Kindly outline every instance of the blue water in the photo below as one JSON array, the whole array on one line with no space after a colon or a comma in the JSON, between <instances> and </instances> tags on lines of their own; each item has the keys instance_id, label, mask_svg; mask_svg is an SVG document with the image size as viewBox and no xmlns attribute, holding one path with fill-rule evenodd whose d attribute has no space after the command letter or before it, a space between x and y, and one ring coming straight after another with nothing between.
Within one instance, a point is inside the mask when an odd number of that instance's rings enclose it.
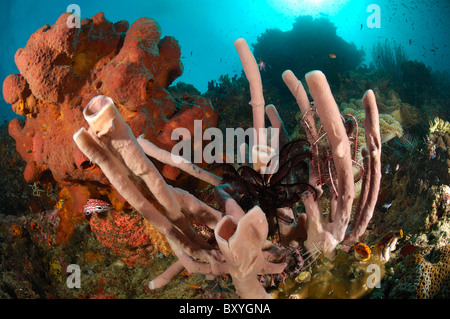
<instances>
[{"instance_id":1,"label":"blue water","mask_svg":"<svg viewBox=\"0 0 450 319\"><path fill-rule=\"evenodd\" d=\"M278 28L283 31L290 30L297 15L309 15L327 18L337 26L337 34L348 42L352 42L366 52L366 64L370 63L372 45L380 40L386 40L404 46L408 59L422 61L433 70L450 71L448 60L450 53L449 43L450 35L450 0L397 1L393 0L253 0L195 0L89 1L82 0L58 1L2 0L0 10L0 46L0 76L1 82L9 73L18 73L14 60L14 54L18 48L25 46L28 39L36 30L46 24L53 24L62 13L67 10L68 5L74 3L81 7L81 18L89 18L102 10L109 21L127 20L131 23L144 16L153 18L161 25L163 36L168 35L174 36L181 45L184 74L177 80L192 84L203 93L207 88L208 81L218 79L220 75L227 74L233 75L241 72L241 66L233 45L235 39L243 37L250 43L256 42L257 37L267 29ZM16 116L1 97L0 102L0 124ZM370 28L366 20L372 15L369 5L377 5L379 9L379 27Z\"/></svg>"}]
</instances>

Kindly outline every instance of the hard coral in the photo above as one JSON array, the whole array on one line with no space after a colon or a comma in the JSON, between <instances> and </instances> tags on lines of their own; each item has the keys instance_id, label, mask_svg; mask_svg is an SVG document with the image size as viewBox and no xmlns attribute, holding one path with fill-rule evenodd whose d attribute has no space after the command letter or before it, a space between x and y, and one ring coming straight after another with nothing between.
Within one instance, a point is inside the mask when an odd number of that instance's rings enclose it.
<instances>
[{"instance_id":1,"label":"hard coral","mask_svg":"<svg viewBox=\"0 0 450 319\"><path fill-rule=\"evenodd\" d=\"M450 133L450 123L441 119L437 117L433 119L435 120L429 122L430 127L429 130L431 134L435 134L435 133L443 135L445 134L448 136Z\"/></svg>"},{"instance_id":2,"label":"hard coral","mask_svg":"<svg viewBox=\"0 0 450 319\"><path fill-rule=\"evenodd\" d=\"M77 148L72 138L74 131L86 125L82 115L82 109L93 96L104 94L114 98L122 115L136 136L142 134L163 149L169 150L176 142L170 139L171 131L189 119L203 120L204 128L216 125L218 117L209 100L197 97L177 102L166 89L182 72L183 68L180 59L180 48L177 41L172 37L161 38L161 29L157 22L149 18L141 18L129 26L127 21L109 22L101 12L91 18L82 20L80 28L69 28L67 24L68 12L61 15L54 25L46 25L35 32L24 47L16 52L15 61L21 74L11 74L3 82L3 94L6 102L10 103L17 114L26 116L25 123L17 118L9 123L9 133L16 140L17 150L27 163L24 175L27 182L35 182L44 178L53 180L67 187L70 194L80 185L84 197L76 199L83 203L100 184L109 187L109 182L98 167L94 165ZM67 215L81 214L81 207L73 207Z\"/></svg>"},{"instance_id":3,"label":"hard coral","mask_svg":"<svg viewBox=\"0 0 450 319\"><path fill-rule=\"evenodd\" d=\"M394 288L392 292L396 297L405 298L418 298L422 299L437 298L448 298L450 295L450 245L437 248L429 246L416 251L412 254L406 257L404 264L407 270L405 274Z\"/></svg>"}]
</instances>

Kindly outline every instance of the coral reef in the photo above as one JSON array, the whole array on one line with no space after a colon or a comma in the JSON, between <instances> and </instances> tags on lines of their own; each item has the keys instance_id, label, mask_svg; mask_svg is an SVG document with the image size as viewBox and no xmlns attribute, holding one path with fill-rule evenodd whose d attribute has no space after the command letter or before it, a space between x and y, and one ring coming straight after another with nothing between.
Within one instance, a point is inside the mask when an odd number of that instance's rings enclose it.
<instances>
[{"instance_id":1,"label":"coral reef","mask_svg":"<svg viewBox=\"0 0 450 319\"><path fill-rule=\"evenodd\" d=\"M383 73L383 77L396 81L401 81L402 75L402 67L403 63L407 61L407 57L404 48L400 45L391 42L386 39L384 42L380 41L373 45L372 54L372 59L375 66L378 71Z\"/></svg>"},{"instance_id":2,"label":"coral reef","mask_svg":"<svg viewBox=\"0 0 450 319\"><path fill-rule=\"evenodd\" d=\"M170 149L177 142L171 140L171 130L184 122L190 122L194 119L202 120L205 128L217 124L217 114L208 100L198 96L176 101L166 89L182 72L179 45L173 37L167 36L161 39L161 29L157 22L148 18L139 19L130 26L127 21L109 22L101 12L89 19L82 19L81 28L69 28L66 23L69 14L64 12L54 25L46 25L33 34L25 46L16 52L15 61L21 74L11 74L3 81L3 94L6 102L11 104L14 112L27 118L23 123L18 117L9 123L9 133L16 141L17 151L27 164L24 173L26 182L56 182L66 188L66 198L61 213L64 217L61 225L65 228L66 236L60 236L63 241L69 239L72 218L82 218L82 206L88 198L100 196L99 191L112 201L117 197L99 168L94 165L81 153L73 142L72 135L79 128L85 125L81 110L94 95L107 94L114 98L123 116L136 135L143 135L161 148ZM178 173L166 167L169 178L176 178ZM73 205L69 207L69 197Z\"/></svg>"},{"instance_id":3,"label":"coral reef","mask_svg":"<svg viewBox=\"0 0 450 319\"><path fill-rule=\"evenodd\" d=\"M397 121L401 124L403 128L407 128L414 125L418 124L420 121L420 113L418 109L406 103L402 103L402 102L399 96L394 90L390 90L387 95L382 94L379 89L375 89L374 92L376 96L377 100L377 105L379 105L380 112L392 115L395 119Z\"/></svg>"},{"instance_id":4,"label":"coral reef","mask_svg":"<svg viewBox=\"0 0 450 319\"><path fill-rule=\"evenodd\" d=\"M310 16L299 16L293 24L291 30L283 32L278 29L269 29L258 37L254 47L253 53L258 60L266 63L266 68L267 72L262 72L262 77L264 81L268 86L273 87L282 92L288 93L278 76L287 69L291 70L296 74L304 74L315 69L320 70L327 74L327 78L332 88L339 83L338 74L348 71L356 67L362 62L364 55L363 50L358 50L354 44L347 42L336 34L336 26L327 19L323 18L315 19ZM317 42L317 38L322 39Z\"/></svg>"},{"instance_id":5,"label":"coral reef","mask_svg":"<svg viewBox=\"0 0 450 319\"><path fill-rule=\"evenodd\" d=\"M382 140L383 144L396 137L402 137L404 131L411 127L420 123L420 110L404 102L403 104L398 94L394 90L390 89L387 95L383 94L380 89L376 88L374 90L380 114L380 125ZM360 122L364 117L364 113L362 104L362 100L352 98L347 102L341 102L340 107L343 114L352 114Z\"/></svg>"},{"instance_id":6,"label":"coral reef","mask_svg":"<svg viewBox=\"0 0 450 319\"><path fill-rule=\"evenodd\" d=\"M342 110L342 114L346 115L350 114L356 119L359 125L358 134L358 144L361 148L365 146L365 138L364 124L365 112L363 108L362 101L361 99L350 99L349 103L343 102L339 105ZM379 114L380 127L381 139L382 143L386 143L393 138L397 137L401 137L403 134L403 128L401 124L392 115L386 114ZM374 90L374 91L376 95L376 90ZM377 103L378 106L378 100Z\"/></svg>"},{"instance_id":7,"label":"coral reef","mask_svg":"<svg viewBox=\"0 0 450 319\"><path fill-rule=\"evenodd\" d=\"M396 152L391 151L394 147L387 148L385 167L390 163L391 168L386 168L380 192L379 201L380 206L388 202L393 205L382 215L374 217L383 219L377 222L378 226L377 232L382 232L387 228L402 228L414 244L422 246L433 244L443 245L450 237L447 230L449 222L449 207L447 200L449 190L450 170L448 138L448 122L438 120L431 122L431 126L421 152L410 152L408 157L404 157ZM393 169L394 163L398 163L397 169ZM397 213L402 210L402 214Z\"/></svg>"},{"instance_id":8,"label":"coral reef","mask_svg":"<svg viewBox=\"0 0 450 319\"><path fill-rule=\"evenodd\" d=\"M51 250L54 246L55 231L59 223L59 219L55 211L48 211L39 214L23 216L7 215L0 215L0 267L2 275L0 283L0 296L3 298L41 298L45 297L45 291L49 286L52 280L52 273L48 267L50 264L46 259L46 251ZM54 275L54 267L52 270Z\"/></svg>"},{"instance_id":9,"label":"coral reef","mask_svg":"<svg viewBox=\"0 0 450 319\"><path fill-rule=\"evenodd\" d=\"M417 250L402 260L401 263L403 270L400 275L394 276L398 281L390 292L390 296L394 298L421 299L445 299L450 297L450 245L440 247L428 246Z\"/></svg>"},{"instance_id":10,"label":"coral reef","mask_svg":"<svg viewBox=\"0 0 450 319\"><path fill-rule=\"evenodd\" d=\"M145 264L137 264L129 266L110 249L102 246L91 231L88 224L75 224L72 238L66 244L60 244L47 240L56 236L55 229L58 218L54 211L23 215L0 215L0 298L5 299L53 299L57 298L70 299L98 299L113 298L117 299L136 298L226 298L235 297L234 293L224 286L230 286L229 280L221 279L210 281L206 280L198 275L193 275L185 272L163 289L149 290L147 286L148 278L156 276L159 270L167 267L174 259L171 255L165 256L157 254L146 260ZM81 270L81 287L71 289L65 284L69 274L67 270L70 264L77 264Z\"/></svg>"},{"instance_id":11,"label":"coral reef","mask_svg":"<svg viewBox=\"0 0 450 319\"><path fill-rule=\"evenodd\" d=\"M447 138L449 133L450 135L450 123L439 118L435 118L434 120L429 122L429 133L432 134L437 134L441 136L447 136Z\"/></svg>"},{"instance_id":12,"label":"coral reef","mask_svg":"<svg viewBox=\"0 0 450 319\"><path fill-rule=\"evenodd\" d=\"M208 84L208 92L203 96L190 84L170 85L182 72L178 42L169 36L162 39L158 22L143 17L130 26L127 21L108 22L101 13L83 21L80 29L66 28L66 13L53 24L39 29L15 56L21 74L8 75L3 84L4 98L25 120L15 119L9 124L9 137L3 125L0 131L1 207L0 216L0 298L83 298L100 299L131 298L345 298L448 298L450 221L450 139L447 92L433 90L438 78L422 62L406 60L401 47L379 47L387 56L398 53L400 63L395 61L395 77L384 66L354 68L357 64L346 64L342 56L353 56L358 64L360 53L337 37L330 22L299 18L291 32L268 31L259 38L253 56L244 41L235 42L245 70L240 77L224 75ZM238 185L206 171L204 163L174 162L169 151L176 142L169 137L174 128L185 127L193 134L193 120L203 120L204 127L266 127L265 114L272 126L281 129L281 147L298 138L308 139L310 146L303 149L310 173L310 188L294 206L290 199L299 195L283 183L290 173L268 176L260 175L261 163L254 163L252 175L245 169L242 178L262 177L269 187L248 200L253 191L240 192ZM279 58L291 54L292 43L283 44L284 53L266 44L283 41L279 36L297 36L299 27L308 25L310 35L321 31L337 41L333 52L320 43L315 50L317 67L309 59ZM88 197L110 202L115 209L86 217L82 211ZM71 289L65 284L70 264L80 265L83 280L79 289ZM327 73L329 85L320 72L308 73L304 85L289 71L280 80L279 73L291 66L303 72L319 67ZM80 127L91 130L74 136L94 140L85 156L71 138ZM260 207L240 207L239 196L252 206L267 198L277 198L270 213ZM114 127L95 122L98 113L113 111ZM375 104L379 109L380 140L372 133ZM333 124L344 130L339 146L331 140L338 135ZM87 103L99 95L102 102L109 95L115 103ZM336 160L342 157L347 168L344 179ZM271 176L284 176L280 184L269 184ZM305 161L287 159L292 168ZM257 62L266 62L266 70L258 70ZM284 199L290 207L277 208ZM331 108L335 115L327 124ZM124 148L120 141L131 141ZM296 99L286 92L290 88Z\"/></svg>"},{"instance_id":13,"label":"coral reef","mask_svg":"<svg viewBox=\"0 0 450 319\"><path fill-rule=\"evenodd\" d=\"M218 111L220 119L218 127L224 131L226 127L233 127L237 126L244 127L251 127L251 110L247 106L248 102L250 99L250 92L247 84L247 80L244 74L238 77L237 75L231 78L227 75L220 76L217 81L210 81L208 84L208 89L204 96L210 99L216 110Z\"/></svg>"},{"instance_id":14,"label":"coral reef","mask_svg":"<svg viewBox=\"0 0 450 319\"><path fill-rule=\"evenodd\" d=\"M204 170L185 159L181 160L142 137L136 138L132 130L120 115L111 98L101 95L93 98L85 108L83 114L90 127L89 131L83 128L76 132L73 137L81 151L100 168L115 188L128 202L166 237L178 260L148 285L152 290L167 284L185 268L189 271L209 275L218 275L230 273L237 292L242 298L270 298L258 281L256 274L280 274L287 265L283 258L286 247L276 245L267 239L269 225L262 209L256 205L245 214L233 198L238 193L235 185L223 182L221 178ZM325 181L321 180L317 161L325 161L317 143L320 139L313 121L313 112L317 112L329 143L330 154L326 154L329 170L332 161L335 175L330 174L329 182L337 184L331 205L330 217L328 221L322 219L319 203L309 190L301 196L307 211L294 227L281 227L280 236L295 239L295 232L308 233L305 247L309 250L321 243L324 256L333 258L338 243L345 242L351 244L363 234L371 218L377 196L381 176L380 167L381 144L375 95L369 90L362 99L366 111L365 126L367 150L363 150L365 166L361 195L350 231L346 233L351 213L354 195L353 190L352 156L350 150L351 129L346 129L325 77L320 71L309 72L306 76L317 110L312 109L301 84L290 70L283 73L284 80L296 99L304 115L308 138L312 147L312 168L310 180L319 192ZM261 129L265 128L264 117L266 112L273 126L280 130L280 143L286 143L288 137L282 121L273 105L265 107L261 79L257 64L244 39L238 39L234 42L250 86L253 126L257 133L248 151L252 153L252 165L256 174L261 173L267 166L262 159L272 154L270 146L259 145L267 138ZM216 187L219 202L224 206L225 214L212 208L185 191L168 185L146 155L176 167ZM219 250L209 245L205 238L197 235L192 226L192 221L203 224L213 229ZM147 199L146 193L151 193L156 202ZM162 216L155 205L161 206ZM287 215L292 207L287 207Z\"/></svg>"},{"instance_id":15,"label":"coral reef","mask_svg":"<svg viewBox=\"0 0 450 319\"><path fill-rule=\"evenodd\" d=\"M189 84L179 81L176 85L172 85L167 88L170 93L173 98L181 100L182 99L189 99L193 96L197 96L201 95L200 91L197 90L193 85Z\"/></svg>"},{"instance_id":16,"label":"coral reef","mask_svg":"<svg viewBox=\"0 0 450 319\"><path fill-rule=\"evenodd\" d=\"M430 121L429 124L430 125L428 133L424 141L427 147L427 152L430 160L436 159L444 164L443 168L447 167L447 176L449 179L450 169L450 123L439 118L435 118L434 121ZM441 172L444 173L445 169Z\"/></svg>"},{"instance_id":17,"label":"coral reef","mask_svg":"<svg viewBox=\"0 0 450 319\"><path fill-rule=\"evenodd\" d=\"M386 82L403 97L406 102L416 106L421 106L430 96L434 96L436 91L433 87L433 77L430 69L422 62L415 60L408 60L405 50L401 45L392 44L386 39L384 42L380 41L373 47L372 54L372 58L375 69L376 77L381 78Z\"/></svg>"},{"instance_id":18,"label":"coral reef","mask_svg":"<svg viewBox=\"0 0 450 319\"><path fill-rule=\"evenodd\" d=\"M404 98L406 102L416 105L421 105L428 99L427 95L432 97L434 94L434 88L432 87L433 77L430 69L423 62L409 60L401 63L402 81L401 85L399 88L399 92Z\"/></svg>"},{"instance_id":19,"label":"coral reef","mask_svg":"<svg viewBox=\"0 0 450 319\"><path fill-rule=\"evenodd\" d=\"M387 275L381 288L374 294L374 298L441 298L446 295L446 267L443 262L448 250L448 243L450 236L450 181L448 135L448 122L437 118L430 122L428 131L423 138L423 142L419 141L409 149L402 144L395 141L386 145L383 159L384 175L382 180L377 210L374 215L371 230L366 233L365 241L373 242L379 239L386 230L403 228L404 238L398 243L400 248L388 264Z\"/></svg>"}]
</instances>

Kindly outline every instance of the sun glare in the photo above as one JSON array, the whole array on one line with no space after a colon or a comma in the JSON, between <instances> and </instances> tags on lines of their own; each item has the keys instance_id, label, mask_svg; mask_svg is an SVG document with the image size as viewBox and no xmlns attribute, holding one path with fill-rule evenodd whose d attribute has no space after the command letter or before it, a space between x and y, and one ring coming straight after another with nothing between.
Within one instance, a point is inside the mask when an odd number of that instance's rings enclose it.
<instances>
[{"instance_id":1,"label":"sun glare","mask_svg":"<svg viewBox=\"0 0 450 319\"><path fill-rule=\"evenodd\" d=\"M268 0L268 3L277 11L287 16L296 16L304 14L309 15L334 15L342 7L350 1L348 0Z\"/></svg>"}]
</instances>

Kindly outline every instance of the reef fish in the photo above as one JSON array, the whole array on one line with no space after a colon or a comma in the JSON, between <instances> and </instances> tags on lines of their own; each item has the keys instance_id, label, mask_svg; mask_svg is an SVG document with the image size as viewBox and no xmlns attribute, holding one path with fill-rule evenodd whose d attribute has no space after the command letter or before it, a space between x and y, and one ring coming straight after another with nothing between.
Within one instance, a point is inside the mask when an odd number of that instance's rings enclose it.
<instances>
[{"instance_id":1,"label":"reef fish","mask_svg":"<svg viewBox=\"0 0 450 319\"><path fill-rule=\"evenodd\" d=\"M114 209L114 208L111 204L101 200L97 199L88 199L86 204L85 204L83 208L83 212L87 215L94 213L99 214L97 213L102 213L107 212Z\"/></svg>"},{"instance_id":2,"label":"reef fish","mask_svg":"<svg viewBox=\"0 0 450 319\"><path fill-rule=\"evenodd\" d=\"M329 54L329 57L333 59L337 57L336 56L335 54Z\"/></svg>"},{"instance_id":3,"label":"reef fish","mask_svg":"<svg viewBox=\"0 0 450 319\"><path fill-rule=\"evenodd\" d=\"M266 71L266 63L261 60L260 61L258 64L260 72L261 71L264 70L262 71Z\"/></svg>"},{"instance_id":4,"label":"reef fish","mask_svg":"<svg viewBox=\"0 0 450 319\"><path fill-rule=\"evenodd\" d=\"M398 240L403 237L403 231L400 229L401 230L397 231L390 232L383 237L376 245L375 250L379 251L381 253L381 257L382 261L386 263L390 260L390 252L394 251L396 249L396 245Z\"/></svg>"}]
</instances>

